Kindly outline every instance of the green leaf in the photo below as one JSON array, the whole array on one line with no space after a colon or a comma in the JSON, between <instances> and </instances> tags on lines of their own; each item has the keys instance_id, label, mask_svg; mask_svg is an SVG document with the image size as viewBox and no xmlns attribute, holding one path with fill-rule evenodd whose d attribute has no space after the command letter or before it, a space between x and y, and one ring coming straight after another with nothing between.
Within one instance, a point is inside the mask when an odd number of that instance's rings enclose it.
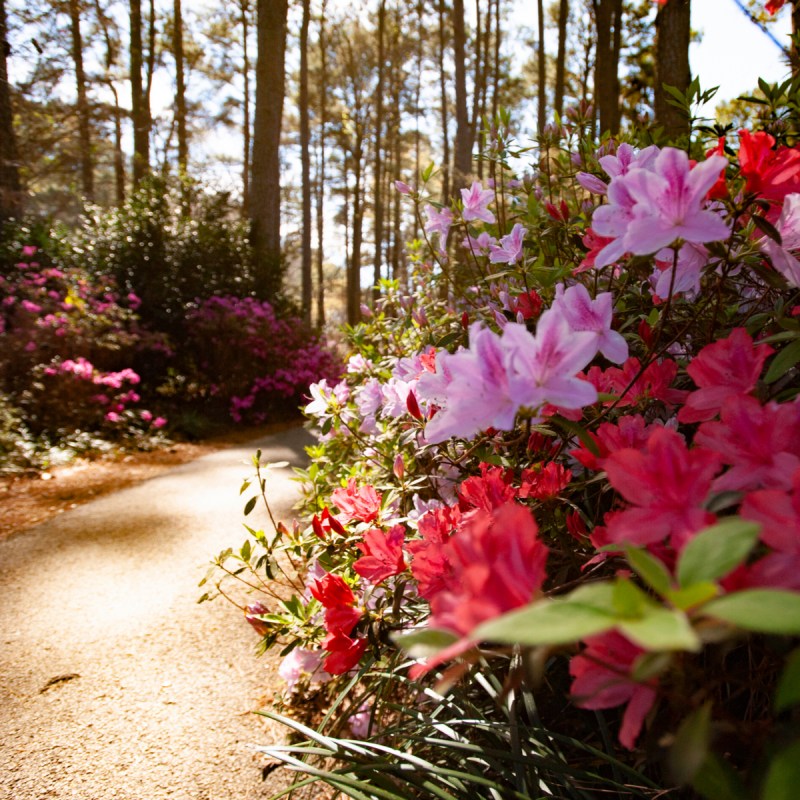
<instances>
[{"instance_id":1,"label":"green leaf","mask_svg":"<svg viewBox=\"0 0 800 800\"><path fill-rule=\"evenodd\" d=\"M783 750L771 760L760 800L796 800L800 783L800 740L798 740Z\"/></svg>"},{"instance_id":2,"label":"green leaf","mask_svg":"<svg viewBox=\"0 0 800 800\"><path fill-rule=\"evenodd\" d=\"M669 571L664 564L645 549L626 546L625 551L627 560L635 572L654 590L659 594L663 596L669 592L672 581Z\"/></svg>"},{"instance_id":3,"label":"green leaf","mask_svg":"<svg viewBox=\"0 0 800 800\"><path fill-rule=\"evenodd\" d=\"M251 485L251 481L249 479L245 479L242 484L239 491L239 495L243 494L249 487Z\"/></svg>"},{"instance_id":4,"label":"green leaf","mask_svg":"<svg viewBox=\"0 0 800 800\"><path fill-rule=\"evenodd\" d=\"M674 607L685 611L705 603L719 595L720 589L718 585L709 581L693 584L693 585L675 590L671 590L666 593L666 598Z\"/></svg>"},{"instance_id":5,"label":"green leaf","mask_svg":"<svg viewBox=\"0 0 800 800\"><path fill-rule=\"evenodd\" d=\"M756 227L764 233L767 237L775 242L779 245L782 245L782 238L778 230L765 218L754 214L751 218Z\"/></svg>"},{"instance_id":6,"label":"green leaf","mask_svg":"<svg viewBox=\"0 0 800 800\"><path fill-rule=\"evenodd\" d=\"M727 763L710 752L692 781L692 786L700 795L708 800L751 800L752 796L743 785L736 774Z\"/></svg>"},{"instance_id":7,"label":"green leaf","mask_svg":"<svg viewBox=\"0 0 800 800\"><path fill-rule=\"evenodd\" d=\"M250 514L253 510L256 504L257 500L257 496L253 496L255 497L250 498L246 504L244 510L244 515L246 516Z\"/></svg>"},{"instance_id":8,"label":"green leaf","mask_svg":"<svg viewBox=\"0 0 800 800\"><path fill-rule=\"evenodd\" d=\"M706 703L683 720L678 729L668 757L669 769L673 780L680 785L690 784L706 759L709 751L711 728L711 703Z\"/></svg>"},{"instance_id":9,"label":"green leaf","mask_svg":"<svg viewBox=\"0 0 800 800\"><path fill-rule=\"evenodd\" d=\"M800 338L782 349L772 360L763 381L769 384L774 383L782 377L800 361Z\"/></svg>"},{"instance_id":10,"label":"green leaf","mask_svg":"<svg viewBox=\"0 0 800 800\"><path fill-rule=\"evenodd\" d=\"M448 631L430 628L425 628L408 633L391 636L394 643L407 652L412 657L417 659L430 657L458 641L458 636Z\"/></svg>"},{"instance_id":11,"label":"green leaf","mask_svg":"<svg viewBox=\"0 0 800 800\"><path fill-rule=\"evenodd\" d=\"M734 517L722 521L700 532L685 546L677 566L678 583L683 587L706 581L712 581L724 576L745 560L757 539L761 527L757 524Z\"/></svg>"},{"instance_id":12,"label":"green leaf","mask_svg":"<svg viewBox=\"0 0 800 800\"><path fill-rule=\"evenodd\" d=\"M539 601L525 608L510 613L479 626L473 633L475 639L530 646L567 644L613 628L617 621L613 611L577 601L556 599Z\"/></svg>"},{"instance_id":13,"label":"green leaf","mask_svg":"<svg viewBox=\"0 0 800 800\"><path fill-rule=\"evenodd\" d=\"M249 562L251 554L251 545L249 540L246 540L242 546L240 552L241 559L244 561Z\"/></svg>"},{"instance_id":14,"label":"green leaf","mask_svg":"<svg viewBox=\"0 0 800 800\"><path fill-rule=\"evenodd\" d=\"M642 616L648 605L652 605L652 602L642 590L631 581L626 579L619 579L614 583L613 590L613 599L614 609L620 616L634 618Z\"/></svg>"},{"instance_id":15,"label":"green leaf","mask_svg":"<svg viewBox=\"0 0 800 800\"><path fill-rule=\"evenodd\" d=\"M725 621L747 630L764 633L790 635L800 635L800 593L769 589L749 589L724 596L705 604L702 609L703 614Z\"/></svg>"},{"instance_id":16,"label":"green leaf","mask_svg":"<svg viewBox=\"0 0 800 800\"><path fill-rule=\"evenodd\" d=\"M791 707L800 703L800 647L791 653L788 658L778 684L774 700L775 711L779 713Z\"/></svg>"},{"instance_id":17,"label":"green leaf","mask_svg":"<svg viewBox=\"0 0 800 800\"><path fill-rule=\"evenodd\" d=\"M701 642L684 613L656 606L648 609L642 618L637 620L623 620L618 623L618 629L635 643L648 650L659 651L684 650L697 652L701 649Z\"/></svg>"}]
</instances>

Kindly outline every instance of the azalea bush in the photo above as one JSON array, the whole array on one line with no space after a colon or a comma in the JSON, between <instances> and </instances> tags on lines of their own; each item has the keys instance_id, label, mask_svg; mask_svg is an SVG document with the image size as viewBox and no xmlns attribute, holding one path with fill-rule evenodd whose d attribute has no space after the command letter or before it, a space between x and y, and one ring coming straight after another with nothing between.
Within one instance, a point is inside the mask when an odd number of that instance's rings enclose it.
<instances>
[{"instance_id":1,"label":"azalea bush","mask_svg":"<svg viewBox=\"0 0 800 800\"><path fill-rule=\"evenodd\" d=\"M699 131L685 148L652 145L645 135L593 142L589 110L573 110L550 136L534 170L518 178L509 165L524 157L500 118L487 159L492 180L462 189L460 201L444 208L434 200L432 167L417 186L396 183L424 224L424 239L411 245L412 284L386 283L367 320L349 331L350 354L344 378L312 384L305 411L318 435L307 472L304 515L290 527L252 528L244 547L217 557L215 586L243 606L265 649L280 648L289 716L278 716L298 734L295 743L263 748L290 766L353 797L596 797L600 791L630 797L780 798L794 783L800 749L800 373L800 149L785 104L799 88L789 84L772 89L763 108L764 130ZM269 472L257 459L256 489L269 504ZM311 696L328 711L302 715ZM236 596L229 581L261 594Z\"/></svg>"},{"instance_id":2,"label":"azalea bush","mask_svg":"<svg viewBox=\"0 0 800 800\"><path fill-rule=\"evenodd\" d=\"M187 382L187 399L205 404L210 401L224 404L233 421L262 423L270 416L295 412L309 384L318 380L336 380L341 371L333 349L310 331L297 316L283 315L279 317L270 303L250 297L220 296L214 295L187 312L184 335Z\"/></svg>"},{"instance_id":3,"label":"azalea bush","mask_svg":"<svg viewBox=\"0 0 800 800\"><path fill-rule=\"evenodd\" d=\"M107 440L134 440L141 445L158 434L165 421L141 403L139 375L130 367L137 351L161 344L159 339L141 331L135 312L140 300L132 293L122 297L109 277L95 279L80 270L58 266L46 251L34 245L23 245L14 260L4 266L0 275L0 387L9 416L18 421L16 443L11 431L3 460L5 468L36 464L35 452L69 440L78 448L81 435L99 434Z\"/></svg>"}]
</instances>

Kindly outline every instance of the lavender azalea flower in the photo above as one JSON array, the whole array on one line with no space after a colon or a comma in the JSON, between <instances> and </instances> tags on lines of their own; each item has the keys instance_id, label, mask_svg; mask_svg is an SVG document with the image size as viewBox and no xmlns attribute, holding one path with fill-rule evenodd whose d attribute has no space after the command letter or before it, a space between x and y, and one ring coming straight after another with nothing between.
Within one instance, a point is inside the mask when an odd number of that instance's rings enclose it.
<instances>
[{"instance_id":1,"label":"lavender azalea flower","mask_svg":"<svg viewBox=\"0 0 800 800\"><path fill-rule=\"evenodd\" d=\"M791 286L800 288L800 262L796 256L800 248L800 194L793 193L786 196L783 209L777 222L776 227L781 236L781 245L771 239L766 237L759 242L761 248L769 257L775 269L780 272Z\"/></svg>"},{"instance_id":2,"label":"lavender azalea flower","mask_svg":"<svg viewBox=\"0 0 800 800\"><path fill-rule=\"evenodd\" d=\"M495 223L495 215L487 207L489 203L493 201L494 195L493 190L484 190L479 182L475 181L472 185L470 189L461 189L461 195L463 202L463 219L466 221L480 220L489 223Z\"/></svg>"},{"instance_id":3,"label":"lavender azalea flower","mask_svg":"<svg viewBox=\"0 0 800 800\"><path fill-rule=\"evenodd\" d=\"M526 228L519 223L514 225L510 234L501 238L499 246L492 246L490 249L490 263L502 263L515 264L522 257L523 244Z\"/></svg>"}]
</instances>

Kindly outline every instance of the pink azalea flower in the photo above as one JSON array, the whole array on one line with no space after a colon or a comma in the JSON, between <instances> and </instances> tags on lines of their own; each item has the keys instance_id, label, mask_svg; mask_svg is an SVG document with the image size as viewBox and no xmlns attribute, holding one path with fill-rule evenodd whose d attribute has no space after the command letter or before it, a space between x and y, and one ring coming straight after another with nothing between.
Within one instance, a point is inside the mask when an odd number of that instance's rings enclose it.
<instances>
[{"instance_id":1,"label":"pink azalea flower","mask_svg":"<svg viewBox=\"0 0 800 800\"><path fill-rule=\"evenodd\" d=\"M433 206L429 204L424 208L429 221L425 224L425 231L431 234L438 233L442 244L446 241L454 219L452 211L447 207L438 210Z\"/></svg>"},{"instance_id":2,"label":"pink azalea flower","mask_svg":"<svg viewBox=\"0 0 800 800\"><path fill-rule=\"evenodd\" d=\"M792 287L800 288L800 262L797 257L800 252L800 194L795 193L786 196L783 208L775 226L781 236L781 245L768 237L764 237L759 243L762 250L770 259L774 268L781 274Z\"/></svg>"},{"instance_id":3,"label":"pink azalea flower","mask_svg":"<svg viewBox=\"0 0 800 800\"><path fill-rule=\"evenodd\" d=\"M282 661L278 669L278 674L287 683L287 689L290 693L304 676L310 678L312 684L323 683L331 677L323 671L322 664L322 651L308 649L296 646Z\"/></svg>"},{"instance_id":4,"label":"pink azalea flower","mask_svg":"<svg viewBox=\"0 0 800 800\"><path fill-rule=\"evenodd\" d=\"M656 700L657 681L637 682L631 676L635 662L645 651L632 643L619 633L612 631L586 639L587 647L570 661L570 673L574 679L571 688L572 698L579 707L590 709L602 709L614 707L627 703L619 736L620 743L628 749L633 749L645 718Z\"/></svg>"},{"instance_id":5,"label":"pink azalea flower","mask_svg":"<svg viewBox=\"0 0 800 800\"><path fill-rule=\"evenodd\" d=\"M497 246L497 240L488 233L484 231L477 238L468 234L462 242L462 246L476 255L488 256L492 248Z\"/></svg>"},{"instance_id":6,"label":"pink azalea flower","mask_svg":"<svg viewBox=\"0 0 800 800\"><path fill-rule=\"evenodd\" d=\"M495 215L487 207L494 199L494 192L491 190L484 190L479 182L475 181L469 189L461 189L461 195L463 203L463 220L468 221L480 220L489 223L495 223Z\"/></svg>"},{"instance_id":7,"label":"pink azalea flower","mask_svg":"<svg viewBox=\"0 0 800 800\"><path fill-rule=\"evenodd\" d=\"M511 233L505 236L500 239L500 244L490 248L490 263L503 263L514 264L518 262L522 256L524 239L527 229L518 222L512 229Z\"/></svg>"},{"instance_id":8,"label":"pink azalea flower","mask_svg":"<svg viewBox=\"0 0 800 800\"><path fill-rule=\"evenodd\" d=\"M687 371L698 388L688 396L685 406L678 411L678 420L683 423L701 422L712 419L720 410L727 398L741 394L748 394L755 388L767 357L774 352L770 346L762 344L755 346L752 339L744 328L736 328L726 337L705 346L688 365Z\"/></svg>"},{"instance_id":9,"label":"pink azalea flower","mask_svg":"<svg viewBox=\"0 0 800 800\"><path fill-rule=\"evenodd\" d=\"M157 429L164 427L167 423L167 419L159 416L155 418L152 422L152 426Z\"/></svg>"},{"instance_id":10,"label":"pink azalea flower","mask_svg":"<svg viewBox=\"0 0 800 800\"><path fill-rule=\"evenodd\" d=\"M633 168L649 168L660 152L658 146L652 145L637 152L629 143L621 143L617 148L616 153L603 156L599 158L599 164L611 179L628 174Z\"/></svg>"},{"instance_id":11,"label":"pink azalea flower","mask_svg":"<svg viewBox=\"0 0 800 800\"><path fill-rule=\"evenodd\" d=\"M598 393L589 382L575 376L589 363L597 351L597 336L589 332L573 332L566 320L556 311L551 309L541 315L534 338L523 325L509 323L503 332L503 343L507 358L509 395L518 408L540 409L546 402L568 409L575 409L594 403Z\"/></svg>"},{"instance_id":12,"label":"pink azalea flower","mask_svg":"<svg viewBox=\"0 0 800 800\"><path fill-rule=\"evenodd\" d=\"M634 169L622 178L636 203L633 210L634 220L628 225L625 235L625 249L635 254L650 254L670 245L678 239L696 243L703 243L727 239L730 229L718 213L703 208L708 191L716 182L721 172L728 164L723 156L714 155L690 169L688 155L682 150L670 147L662 150L655 159L651 169Z\"/></svg>"},{"instance_id":13,"label":"pink azalea flower","mask_svg":"<svg viewBox=\"0 0 800 800\"><path fill-rule=\"evenodd\" d=\"M358 487L356 479L350 478L345 487L334 490L331 495L331 501L340 509L339 521L346 522L356 520L369 523L375 520L380 512L381 504L381 495L370 485Z\"/></svg>"},{"instance_id":14,"label":"pink azalea flower","mask_svg":"<svg viewBox=\"0 0 800 800\"><path fill-rule=\"evenodd\" d=\"M585 331L595 333L597 350L614 363L622 363L628 358L628 345L622 335L611 329L613 306L613 299L610 292L598 294L593 301L586 287L580 283L565 289L562 283L556 286L556 295L553 306L567 321L571 329L576 332Z\"/></svg>"},{"instance_id":15,"label":"pink azalea flower","mask_svg":"<svg viewBox=\"0 0 800 800\"><path fill-rule=\"evenodd\" d=\"M703 269L708 263L708 250L702 245L687 242L680 247L676 264L673 250L666 248L656 254L656 269L650 279L654 294L662 300L670 296L670 287L673 295L683 294L690 300L695 298L701 289L700 282ZM673 279L672 273L674 268L675 274Z\"/></svg>"},{"instance_id":16,"label":"pink azalea flower","mask_svg":"<svg viewBox=\"0 0 800 800\"><path fill-rule=\"evenodd\" d=\"M507 430L513 426L517 408L509 395L509 382L505 364L505 351L499 336L478 322L469 327L470 347L452 354L442 353L437 356L435 376L426 372L420 379L419 386L424 395L443 405L425 427L425 439L431 443L441 442L453 436L468 438L490 427Z\"/></svg>"},{"instance_id":17,"label":"pink azalea flower","mask_svg":"<svg viewBox=\"0 0 800 800\"><path fill-rule=\"evenodd\" d=\"M623 257L627 251L625 236L634 218L633 211L636 201L630 192L624 180L617 179L610 182L608 189L608 203L600 206L593 213L591 230L598 239L609 240L598 252L594 252L594 266L600 268L611 265Z\"/></svg>"}]
</instances>

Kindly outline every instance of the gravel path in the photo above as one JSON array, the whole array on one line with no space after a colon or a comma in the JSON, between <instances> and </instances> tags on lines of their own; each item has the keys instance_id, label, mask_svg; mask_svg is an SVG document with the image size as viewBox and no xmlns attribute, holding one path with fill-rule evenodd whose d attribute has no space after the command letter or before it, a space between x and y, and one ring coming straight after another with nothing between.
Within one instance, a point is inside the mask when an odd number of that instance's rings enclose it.
<instances>
[{"instance_id":1,"label":"gravel path","mask_svg":"<svg viewBox=\"0 0 800 800\"><path fill-rule=\"evenodd\" d=\"M244 541L239 485L252 473L250 458L259 447L265 460L302 465L309 436L299 428L200 458L144 483L82 506L0 543L0 800L75 798L82 800L246 800L269 797L284 778L279 770L265 784L261 777L265 757L253 753L248 745L276 740L282 734L250 711L268 703L276 677L276 661L254 655L255 639L237 609L221 599L197 606L198 584L213 554ZM287 519L299 491L288 468L269 472L268 492L276 515Z\"/></svg>"}]
</instances>

